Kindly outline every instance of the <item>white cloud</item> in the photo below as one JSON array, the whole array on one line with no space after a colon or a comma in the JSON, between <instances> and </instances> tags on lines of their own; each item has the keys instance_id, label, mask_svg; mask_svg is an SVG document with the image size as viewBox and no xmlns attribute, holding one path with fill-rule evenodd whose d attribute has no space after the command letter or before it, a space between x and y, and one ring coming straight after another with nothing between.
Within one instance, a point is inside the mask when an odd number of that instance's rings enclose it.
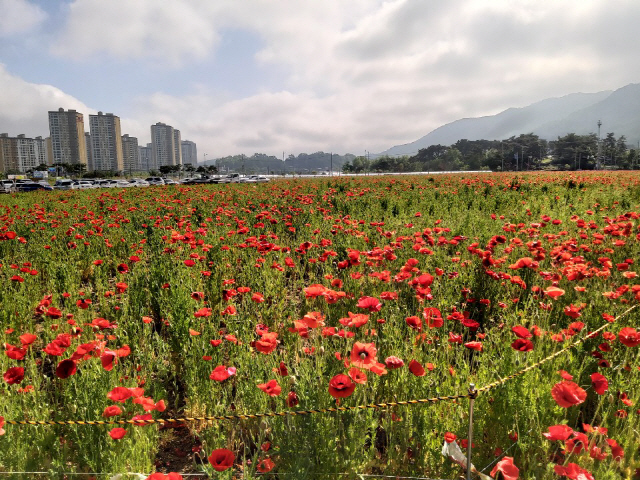
<instances>
[{"instance_id":1,"label":"white cloud","mask_svg":"<svg viewBox=\"0 0 640 480\"><path fill-rule=\"evenodd\" d=\"M75 109L86 116L94 111L75 98L50 85L29 83L9 73L4 66L0 63L0 114L0 131L15 136L23 133L31 137L40 136L45 137L49 135L48 118L47 112L60 108L69 109ZM88 130L88 122L85 120L86 129Z\"/></svg>"},{"instance_id":2,"label":"white cloud","mask_svg":"<svg viewBox=\"0 0 640 480\"><path fill-rule=\"evenodd\" d=\"M356 153L381 151L397 144L413 141L445 123L461 118L491 114L553 96L612 89L640 80L640 68L635 50L636 19L640 17L640 1L616 0L606 2L515 0L452 0L444 3L415 0L328 0L321 2L293 0L172 0L75 0L69 7L67 22L54 35L53 51L64 58L100 58L105 55L122 60L139 59L138 69L154 64L154 75L161 74L163 68L185 72L184 93L152 92L127 103L132 106L123 120L123 130L148 142L150 125L161 120L180 129L184 137L198 142L199 151L212 157L244 152L276 154L319 150ZM254 55L255 64L284 72L284 82L268 90L256 79L254 92L242 98L216 87L216 76L193 79L191 72L204 64L212 72L225 67L215 63L215 51L226 31L249 32L262 43ZM114 90L120 97L127 95L125 83ZM107 104L100 109L113 111Z\"/></svg>"},{"instance_id":3,"label":"white cloud","mask_svg":"<svg viewBox=\"0 0 640 480\"><path fill-rule=\"evenodd\" d=\"M26 0L0 0L0 37L6 37L29 32L45 20L47 14L37 6L30 3Z\"/></svg>"},{"instance_id":4,"label":"white cloud","mask_svg":"<svg viewBox=\"0 0 640 480\"><path fill-rule=\"evenodd\" d=\"M105 54L121 59L144 58L175 66L180 65L194 58L202 58L215 46L219 39L208 17L202 14L196 3L190 2L147 0L75 0L69 7L68 20L61 33L52 46L52 52L57 55L73 59L86 58L96 55Z\"/></svg>"}]
</instances>

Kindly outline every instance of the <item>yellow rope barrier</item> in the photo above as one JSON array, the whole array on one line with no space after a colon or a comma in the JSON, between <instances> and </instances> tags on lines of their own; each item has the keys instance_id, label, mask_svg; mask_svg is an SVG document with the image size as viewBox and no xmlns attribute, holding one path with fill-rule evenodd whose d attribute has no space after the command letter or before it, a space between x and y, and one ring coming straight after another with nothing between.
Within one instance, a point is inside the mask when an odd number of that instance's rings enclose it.
<instances>
[{"instance_id":1,"label":"yellow rope barrier","mask_svg":"<svg viewBox=\"0 0 640 480\"><path fill-rule=\"evenodd\" d=\"M378 403L365 405L336 407L307 410L291 410L276 412L211 416L147 419L125 420L31 420L6 420L6 424L19 426L66 425L124 425L131 424L140 426L152 424L166 424L205 421L215 421L243 419L241 420L271 417L300 416L324 413L346 412L359 410L380 409L398 406L404 406L438 402L443 401L453 401L466 398L473 399L479 394L484 393L507 382L512 379L518 377L558 356L588 339L596 335L611 324L607 323L597 329L560 350L529 366L520 371L465 394L402 401ZM616 318L617 321L638 306L634 305Z\"/></svg>"}]
</instances>

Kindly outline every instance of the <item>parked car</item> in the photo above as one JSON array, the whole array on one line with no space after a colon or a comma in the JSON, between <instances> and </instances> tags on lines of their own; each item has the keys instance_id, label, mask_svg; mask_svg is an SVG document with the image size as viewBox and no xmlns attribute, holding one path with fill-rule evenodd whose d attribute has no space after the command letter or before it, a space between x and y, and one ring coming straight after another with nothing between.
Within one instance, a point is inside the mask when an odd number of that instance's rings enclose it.
<instances>
[{"instance_id":1,"label":"parked car","mask_svg":"<svg viewBox=\"0 0 640 480\"><path fill-rule=\"evenodd\" d=\"M138 178L133 178L129 180L129 183L134 187L146 187L150 186L150 183L142 179Z\"/></svg>"},{"instance_id":2,"label":"parked car","mask_svg":"<svg viewBox=\"0 0 640 480\"><path fill-rule=\"evenodd\" d=\"M58 179L55 183L53 188L57 190L67 190L78 189L79 187L76 181L69 179Z\"/></svg>"},{"instance_id":3,"label":"parked car","mask_svg":"<svg viewBox=\"0 0 640 480\"><path fill-rule=\"evenodd\" d=\"M173 179L163 178L162 179L165 185L178 185L179 183Z\"/></svg>"},{"instance_id":4,"label":"parked car","mask_svg":"<svg viewBox=\"0 0 640 480\"><path fill-rule=\"evenodd\" d=\"M119 180L115 181L115 184L111 186L118 188L132 188L136 186L129 181L121 179L123 180Z\"/></svg>"},{"instance_id":5,"label":"parked car","mask_svg":"<svg viewBox=\"0 0 640 480\"><path fill-rule=\"evenodd\" d=\"M0 182L0 193L12 193L16 191L16 188L14 180L10 180L6 179Z\"/></svg>"},{"instance_id":6,"label":"parked car","mask_svg":"<svg viewBox=\"0 0 640 480\"><path fill-rule=\"evenodd\" d=\"M92 181L86 180L80 180L76 182L78 183L76 188L81 189L91 189L98 188L98 185L95 185Z\"/></svg>"},{"instance_id":7,"label":"parked car","mask_svg":"<svg viewBox=\"0 0 640 480\"><path fill-rule=\"evenodd\" d=\"M259 183L265 183L270 181L271 180L267 177L263 176L255 176L256 182Z\"/></svg>"},{"instance_id":8,"label":"parked car","mask_svg":"<svg viewBox=\"0 0 640 480\"><path fill-rule=\"evenodd\" d=\"M118 182L117 180L113 179L106 179L108 180L103 180L97 185L101 188L113 188L117 186Z\"/></svg>"},{"instance_id":9,"label":"parked car","mask_svg":"<svg viewBox=\"0 0 640 480\"><path fill-rule=\"evenodd\" d=\"M50 191L54 188L49 185L44 185L40 183L32 182L21 182L16 184L16 190L19 192L24 192L40 190L45 190Z\"/></svg>"},{"instance_id":10,"label":"parked car","mask_svg":"<svg viewBox=\"0 0 640 480\"><path fill-rule=\"evenodd\" d=\"M147 182L151 185L164 185L166 184L164 179L161 177L149 177L144 180Z\"/></svg>"}]
</instances>

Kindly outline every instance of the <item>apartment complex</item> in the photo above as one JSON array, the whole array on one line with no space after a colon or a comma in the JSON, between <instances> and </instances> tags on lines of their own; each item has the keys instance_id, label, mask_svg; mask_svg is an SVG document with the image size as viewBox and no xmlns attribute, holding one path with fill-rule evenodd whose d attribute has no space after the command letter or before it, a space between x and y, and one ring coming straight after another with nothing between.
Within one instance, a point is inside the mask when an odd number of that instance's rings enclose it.
<instances>
[{"instance_id":1,"label":"apartment complex","mask_svg":"<svg viewBox=\"0 0 640 480\"><path fill-rule=\"evenodd\" d=\"M41 137L29 138L25 135L21 134L16 137L11 137L5 132L0 135L0 169L3 173L12 172L18 172L23 173L36 168L41 165L50 165L51 163L47 149L47 140Z\"/></svg>"},{"instance_id":2,"label":"apartment complex","mask_svg":"<svg viewBox=\"0 0 640 480\"><path fill-rule=\"evenodd\" d=\"M152 144L148 143L145 147L141 146L138 147L139 157L139 170L144 171L148 171L155 170L156 168L153 163L152 156Z\"/></svg>"},{"instance_id":3,"label":"apartment complex","mask_svg":"<svg viewBox=\"0 0 640 480\"><path fill-rule=\"evenodd\" d=\"M180 131L175 129L171 126L160 122L151 126L152 161L154 169L164 166L170 166L181 165L182 159L180 141Z\"/></svg>"},{"instance_id":4,"label":"apartment complex","mask_svg":"<svg viewBox=\"0 0 640 480\"><path fill-rule=\"evenodd\" d=\"M126 134L122 136L122 143L123 163L124 173L129 173L140 170L140 160L138 143L138 139L127 134Z\"/></svg>"},{"instance_id":5,"label":"apartment complex","mask_svg":"<svg viewBox=\"0 0 640 480\"><path fill-rule=\"evenodd\" d=\"M88 166L87 152L85 142L85 136L83 115L75 110L70 110L66 111L61 107L56 111L48 111L50 135L52 146L52 163L82 164Z\"/></svg>"},{"instance_id":6,"label":"apartment complex","mask_svg":"<svg viewBox=\"0 0 640 480\"><path fill-rule=\"evenodd\" d=\"M195 143L187 140L181 141L181 131L161 122L151 126L151 143L139 147L138 138L121 134L120 118L113 114L100 112L96 115L89 115L89 132L84 131L84 114L71 110L60 109L48 112L49 128L51 136L45 139L41 137L28 138L23 134L11 138L7 133L0 134L0 172L27 172L43 164L48 165L64 164L73 165L84 165L87 171L99 171L121 172L128 174L133 172L158 170L162 166L180 166L189 164L197 167L197 149Z\"/></svg>"},{"instance_id":7,"label":"apartment complex","mask_svg":"<svg viewBox=\"0 0 640 480\"><path fill-rule=\"evenodd\" d=\"M183 165L192 164L190 165L197 166L197 151L196 144L191 141L185 140L181 142L182 160Z\"/></svg>"},{"instance_id":8,"label":"apartment complex","mask_svg":"<svg viewBox=\"0 0 640 480\"><path fill-rule=\"evenodd\" d=\"M123 160L122 139L120 123L119 117L109 113L98 112L98 115L89 115L90 125L92 163L89 167L89 171L123 171L124 165Z\"/></svg>"}]
</instances>

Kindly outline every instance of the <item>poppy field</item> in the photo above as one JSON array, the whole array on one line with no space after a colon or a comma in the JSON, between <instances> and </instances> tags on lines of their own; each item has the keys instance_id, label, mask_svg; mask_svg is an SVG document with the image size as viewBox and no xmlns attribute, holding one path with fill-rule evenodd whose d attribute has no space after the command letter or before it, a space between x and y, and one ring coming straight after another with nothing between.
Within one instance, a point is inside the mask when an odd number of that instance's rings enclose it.
<instances>
[{"instance_id":1,"label":"poppy field","mask_svg":"<svg viewBox=\"0 0 640 480\"><path fill-rule=\"evenodd\" d=\"M0 196L0 373L0 472L48 472L46 478L65 478L63 472L144 473L154 479L181 477L168 472L199 473L216 478L361 478L357 474L455 478L464 470L440 451L448 447L467 447L468 399L339 412L205 421L188 421L192 417L316 410L466 394L471 382L479 388L513 374L584 337L583 342L533 369L479 395L475 400L473 464L486 475L502 479L632 479L640 469L640 308L632 309L640 300L640 174L633 172L545 172L520 174L475 174L284 179L264 184L169 186L136 189L38 192ZM10 421L70 421L133 421L103 425L13 425ZM174 423L146 422L165 418L186 419Z\"/></svg>"}]
</instances>

